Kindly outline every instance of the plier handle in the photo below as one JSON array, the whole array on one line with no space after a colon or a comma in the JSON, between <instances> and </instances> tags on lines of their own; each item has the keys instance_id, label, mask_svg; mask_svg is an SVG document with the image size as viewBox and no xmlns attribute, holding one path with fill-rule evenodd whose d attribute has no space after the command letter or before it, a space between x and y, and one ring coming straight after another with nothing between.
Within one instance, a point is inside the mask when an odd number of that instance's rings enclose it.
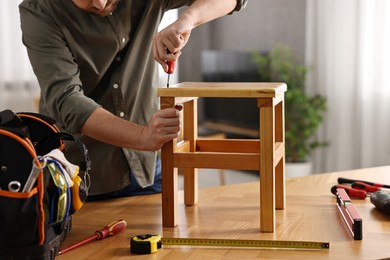
<instances>
[{"instance_id":1,"label":"plier handle","mask_svg":"<svg viewBox=\"0 0 390 260\"><path fill-rule=\"evenodd\" d=\"M370 193L371 193L382 190L380 187L371 185L366 182L361 181L357 181L355 182L347 182L352 184L351 185L351 186L340 184L335 185L331 188L331 192L335 195L336 195L336 189L339 188L343 188L351 198L355 198L364 199L370 195ZM340 183L340 179L339 177L339 181Z\"/></svg>"},{"instance_id":2,"label":"plier handle","mask_svg":"<svg viewBox=\"0 0 390 260\"><path fill-rule=\"evenodd\" d=\"M340 177L338 179L338 183L341 184L351 184L356 182L360 182L365 183L369 185L378 187L383 188L390 188L390 185L380 183L376 183L368 181L362 180L351 179Z\"/></svg>"},{"instance_id":3,"label":"plier handle","mask_svg":"<svg viewBox=\"0 0 390 260\"><path fill-rule=\"evenodd\" d=\"M380 187L375 186L367 184L368 183L361 182L357 181L359 182L353 182L350 187L361 190L365 190L366 192L370 192L370 193L382 190Z\"/></svg>"},{"instance_id":4,"label":"plier handle","mask_svg":"<svg viewBox=\"0 0 390 260\"><path fill-rule=\"evenodd\" d=\"M341 184L336 184L338 185L334 185L331 189L332 194L336 195L337 197L337 189L340 188L344 189L349 196L349 197L354 198L365 199L368 195L366 191L365 190L353 188L350 186L345 185Z\"/></svg>"}]
</instances>

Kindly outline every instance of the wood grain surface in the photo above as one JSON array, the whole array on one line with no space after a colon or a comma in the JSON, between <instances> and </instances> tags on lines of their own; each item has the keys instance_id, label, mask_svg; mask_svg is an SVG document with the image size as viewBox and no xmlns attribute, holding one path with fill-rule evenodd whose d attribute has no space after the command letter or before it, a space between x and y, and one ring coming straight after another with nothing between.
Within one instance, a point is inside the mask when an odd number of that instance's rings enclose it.
<instances>
[{"instance_id":1,"label":"wood grain surface","mask_svg":"<svg viewBox=\"0 0 390 260\"><path fill-rule=\"evenodd\" d=\"M194 206L184 206L182 190L179 194L179 225L174 228L162 228L161 207L161 194L124 198L99 202L88 202L74 215L73 228L63 245L65 247L93 235L95 231L100 229L114 220L123 219L127 221L127 229L118 235L90 243L59 256L58 260L73 259L209 259L302 259L377 259L390 258L390 219L375 208L368 198L364 200L352 200L363 220L363 238L360 242L353 239L336 208L336 197L330 192L330 188L337 183L337 177L355 178L380 183L390 184L390 166L379 167L314 175L307 177L286 179L286 209L276 211L276 229L274 233L260 233L259 228L259 182L246 183L199 189L199 203ZM130 253L130 238L136 234L159 234L165 237L179 237L244 239L310 241L330 241L330 250L256 249L168 246L164 247L154 254L148 255L134 255Z\"/></svg>"}]
</instances>

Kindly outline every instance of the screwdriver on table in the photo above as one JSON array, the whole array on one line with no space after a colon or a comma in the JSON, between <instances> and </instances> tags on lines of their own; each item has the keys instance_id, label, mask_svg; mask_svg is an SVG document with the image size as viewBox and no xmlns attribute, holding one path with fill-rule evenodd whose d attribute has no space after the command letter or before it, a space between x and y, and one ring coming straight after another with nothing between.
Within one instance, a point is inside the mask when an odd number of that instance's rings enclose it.
<instances>
[{"instance_id":1,"label":"screwdriver on table","mask_svg":"<svg viewBox=\"0 0 390 260\"><path fill-rule=\"evenodd\" d=\"M59 251L57 255L61 255L69 251L78 247L94 240L101 240L106 237L109 236L113 236L121 232L126 229L127 225L126 221L124 220L118 220L109 224L102 229L97 231L96 231L94 235L81 241L74 244L66 248Z\"/></svg>"}]
</instances>

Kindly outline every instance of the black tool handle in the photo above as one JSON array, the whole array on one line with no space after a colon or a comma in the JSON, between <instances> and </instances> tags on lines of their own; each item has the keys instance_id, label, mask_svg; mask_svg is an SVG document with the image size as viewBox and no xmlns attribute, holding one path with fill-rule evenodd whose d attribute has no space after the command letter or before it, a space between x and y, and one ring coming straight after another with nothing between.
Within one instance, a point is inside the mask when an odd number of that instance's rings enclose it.
<instances>
[{"instance_id":1,"label":"black tool handle","mask_svg":"<svg viewBox=\"0 0 390 260\"><path fill-rule=\"evenodd\" d=\"M383 184L379 183L377 183L361 180L350 179L341 177L338 178L338 183L341 184L345 184L349 183L360 182L368 184L376 187L389 188L390 188L390 185Z\"/></svg>"},{"instance_id":2,"label":"black tool handle","mask_svg":"<svg viewBox=\"0 0 390 260\"><path fill-rule=\"evenodd\" d=\"M382 212L388 216L390 216L390 194L384 191L379 191L372 193L370 199L371 203L375 205L375 207L382 211Z\"/></svg>"}]
</instances>

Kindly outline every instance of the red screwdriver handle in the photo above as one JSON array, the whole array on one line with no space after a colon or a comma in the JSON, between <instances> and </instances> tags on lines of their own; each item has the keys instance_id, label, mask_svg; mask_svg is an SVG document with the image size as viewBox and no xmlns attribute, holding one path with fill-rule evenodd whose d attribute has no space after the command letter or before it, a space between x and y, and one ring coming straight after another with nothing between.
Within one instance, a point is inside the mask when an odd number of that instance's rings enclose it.
<instances>
[{"instance_id":1,"label":"red screwdriver handle","mask_svg":"<svg viewBox=\"0 0 390 260\"><path fill-rule=\"evenodd\" d=\"M167 62L168 66L168 70L167 73L169 74L173 74L175 67L175 62L173 61L169 61Z\"/></svg>"},{"instance_id":2,"label":"red screwdriver handle","mask_svg":"<svg viewBox=\"0 0 390 260\"><path fill-rule=\"evenodd\" d=\"M118 220L109 224L101 230L99 230L95 232L98 236L96 239L96 240L100 240L108 236L112 236L117 234L121 232L126 229L127 225L126 221L124 220Z\"/></svg>"},{"instance_id":3,"label":"red screwdriver handle","mask_svg":"<svg viewBox=\"0 0 390 260\"><path fill-rule=\"evenodd\" d=\"M168 69L167 73L169 74L173 74L175 67L175 61L167 61ZM167 54L170 54L171 53L168 48L166 48Z\"/></svg>"}]
</instances>

